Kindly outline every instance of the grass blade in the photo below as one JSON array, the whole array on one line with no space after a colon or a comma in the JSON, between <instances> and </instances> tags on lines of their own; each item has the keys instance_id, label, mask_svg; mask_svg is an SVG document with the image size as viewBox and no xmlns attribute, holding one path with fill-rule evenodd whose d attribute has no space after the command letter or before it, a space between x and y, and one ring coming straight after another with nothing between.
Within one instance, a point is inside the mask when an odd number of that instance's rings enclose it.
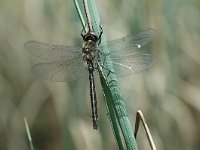
<instances>
[{"instance_id":1,"label":"grass blade","mask_svg":"<svg viewBox=\"0 0 200 150\"><path fill-rule=\"evenodd\" d=\"M24 121L26 129L28 139L30 147L31 150L34 150L33 144L30 132L28 124L26 118L24 118Z\"/></svg>"}]
</instances>

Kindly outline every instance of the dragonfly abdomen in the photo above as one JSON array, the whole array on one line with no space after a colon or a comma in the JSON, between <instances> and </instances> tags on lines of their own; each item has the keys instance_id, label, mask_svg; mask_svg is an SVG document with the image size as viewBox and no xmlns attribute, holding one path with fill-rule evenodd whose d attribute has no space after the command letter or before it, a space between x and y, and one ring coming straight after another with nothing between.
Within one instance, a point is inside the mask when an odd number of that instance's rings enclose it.
<instances>
[{"instance_id":1,"label":"dragonfly abdomen","mask_svg":"<svg viewBox=\"0 0 200 150\"><path fill-rule=\"evenodd\" d=\"M94 77L94 73L93 75L94 69L93 62L91 61L87 61L89 75L90 87L90 96L91 100L92 114L93 123L93 127L96 131L98 124L98 119L97 104L96 93L95 86Z\"/></svg>"}]
</instances>

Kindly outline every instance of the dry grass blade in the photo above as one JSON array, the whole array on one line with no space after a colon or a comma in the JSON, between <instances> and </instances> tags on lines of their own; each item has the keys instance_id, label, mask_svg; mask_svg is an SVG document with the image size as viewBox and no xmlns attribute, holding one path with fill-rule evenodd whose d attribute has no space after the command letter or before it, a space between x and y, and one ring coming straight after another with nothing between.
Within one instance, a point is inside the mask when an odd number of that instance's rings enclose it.
<instances>
[{"instance_id":1,"label":"dry grass blade","mask_svg":"<svg viewBox=\"0 0 200 150\"><path fill-rule=\"evenodd\" d=\"M149 142L150 146L152 150L156 150L156 146L155 145L149 129L145 120L143 113L141 111L140 109L136 114L135 129L134 135L136 139L139 128L140 122L141 121L143 126L146 133L147 138Z\"/></svg>"}]
</instances>

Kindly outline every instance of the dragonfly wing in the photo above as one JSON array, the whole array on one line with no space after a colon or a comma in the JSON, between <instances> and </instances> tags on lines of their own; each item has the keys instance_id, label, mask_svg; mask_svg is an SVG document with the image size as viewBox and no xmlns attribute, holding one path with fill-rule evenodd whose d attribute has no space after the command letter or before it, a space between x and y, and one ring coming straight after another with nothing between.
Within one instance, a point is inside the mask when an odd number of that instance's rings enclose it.
<instances>
[{"instance_id":1,"label":"dragonfly wing","mask_svg":"<svg viewBox=\"0 0 200 150\"><path fill-rule=\"evenodd\" d=\"M156 61L154 57L152 55L148 54L134 54L136 55L131 55L123 57L115 57L111 58L113 62L113 67L118 77L119 76L125 76L133 74L144 70L148 68L149 68L154 65Z\"/></svg>"},{"instance_id":2,"label":"dragonfly wing","mask_svg":"<svg viewBox=\"0 0 200 150\"><path fill-rule=\"evenodd\" d=\"M76 59L72 61L58 62L40 63L33 66L32 68L32 72L37 76L38 76L43 79L57 81L71 81L76 80L85 76L86 76L87 72L87 71L84 65L83 66L83 61L78 59Z\"/></svg>"},{"instance_id":3,"label":"dragonfly wing","mask_svg":"<svg viewBox=\"0 0 200 150\"><path fill-rule=\"evenodd\" d=\"M43 42L35 41L27 41L24 46L26 50L30 52L33 56L40 58L47 61L61 61L78 58L81 58L82 53L82 49L79 47L73 47L61 45L57 45L49 44Z\"/></svg>"},{"instance_id":4,"label":"dragonfly wing","mask_svg":"<svg viewBox=\"0 0 200 150\"><path fill-rule=\"evenodd\" d=\"M146 44L151 40L155 33L155 30L150 28L145 28L147 29L143 29L142 31L135 35L136 34L132 34L125 36L125 37L114 40L107 43L108 48L110 52L110 55L124 55L128 53L130 53L142 47ZM102 48L106 45L102 45L101 48Z\"/></svg>"}]
</instances>

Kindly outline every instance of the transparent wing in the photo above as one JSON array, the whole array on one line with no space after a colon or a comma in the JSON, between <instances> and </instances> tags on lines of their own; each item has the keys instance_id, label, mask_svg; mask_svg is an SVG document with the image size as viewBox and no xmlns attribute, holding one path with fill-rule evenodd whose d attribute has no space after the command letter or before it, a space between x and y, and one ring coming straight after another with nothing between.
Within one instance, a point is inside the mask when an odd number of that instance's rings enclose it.
<instances>
[{"instance_id":1,"label":"transparent wing","mask_svg":"<svg viewBox=\"0 0 200 150\"><path fill-rule=\"evenodd\" d=\"M142 31L135 35L136 34L132 34L125 36L125 37L114 40L107 43L108 48L110 52L110 55L124 55L128 53L132 52L140 48L146 44L151 40L155 33L155 30L150 28L145 28L147 29L143 29ZM101 45L100 48L102 48L106 45Z\"/></svg>"},{"instance_id":2,"label":"transparent wing","mask_svg":"<svg viewBox=\"0 0 200 150\"><path fill-rule=\"evenodd\" d=\"M71 81L76 80L80 78L85 77L87 73L87 71L84 65L82 60L80 59L76 59L72 61L57 62L43 63L41 63L37 64L32 67L32 72L36 75L43 79L51 80L56 81Z\"/></svg>"},{"instance_id":3,"label":"transparent wing","mask_svg":"<svg viewBox=\"0 0 200 150\"><path fill-rule=\"evenodd\" d=\"M30 52L33 56L40 58L44 60L51 61L61 61L78 58L81 58L82 53L82 49L79 47L73 47L61 45L54 45L41 42L37 41L27 41L24 46L26 50Z\"/></svg>"},{"instance_id":4,"label":"transparent wing","mask_svg":"<svg viewBox=\"0 0 200 150\"><path fill-rule=\"evenodd\" d=\"M131 55L123 57L115 57L111 58L113 62L113 67L115 71L118 76L125 76L142 71L148 68L149 68L154 65L156 61L154 57L152 55L148 54L138 54L134 55Z\"/></svg>"}]
</instances>

